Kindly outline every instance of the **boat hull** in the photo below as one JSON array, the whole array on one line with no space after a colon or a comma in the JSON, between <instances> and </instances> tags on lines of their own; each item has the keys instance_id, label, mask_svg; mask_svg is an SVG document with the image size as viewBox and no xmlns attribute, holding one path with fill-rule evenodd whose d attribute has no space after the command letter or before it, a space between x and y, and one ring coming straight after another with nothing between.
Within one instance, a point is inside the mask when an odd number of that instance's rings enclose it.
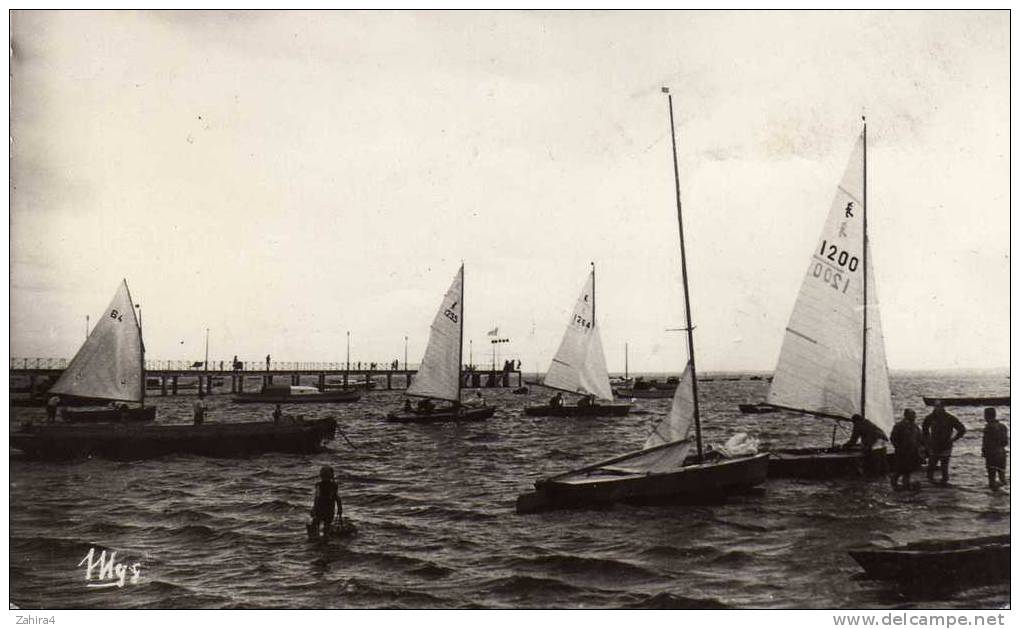
<instances>
[{"instance_id":1,"label":"boat hull","mask_svg":"<svg viewBox=\"0 0 1020 629\"><path fill-rule=\"evenodd\" d=\"M798 449L772 449L768 472L769 478L790 478L819 479L849 477L877 477L885 474L888 468L886 450L880 447L867 454L860 450L844 450L837 448L800 448Z\"/></svg>"},{"instance_id":2,"label":"boat hull","mask_svg":"<svg viewBox=\"0 0 1020 629\"><path fill-rule=\"evenodd\" d=\"M765 405L757 404L738 404L739 411L744 414L765 414L777 412L779 409Z\"/></svg>"},{"instance_id":3,"label":"boat hull","mask_svg":"<svg viewBox=\"0 0 1020 629\"><path fill-rule=\"evenodd\" d=\"M312 421L297 420L281 422L214 423L197 425L106 424L24 426L10 435L11 446L21 451L31 459L59 460L98 457L115 460L138 460L173 454L189 454L219 457L247 456L266 452L313 453L322 450L323 442L334 437L337 423L332 418Z\"/></svg>"},{"instance_id":4,"label":"boat hull","mask_svg":"<svg viewBox=\"0 0 1020 629\"><path fill-rule=\"evenodd\" d=\"M631 404L600 404L593 406L560 406L556 407L548 405L525 407L523 412L529 416L570 417L590 417L613 416L626 416L631 408Z\"/></svg>"},{"instance_id":5,"label":"boat hull","mask_svg":"<svg viewBox=\"0 0 1020 629\"><path fill-rule=\"evenodd\" d=\"M1010 580L1010 535L1002 535L961 540L922 542L889 549L869 548L856 549L847 551L865 571L869 578L880 580L890 580L909 585L925 586L930 584L987 583Z\"/></svg>"},{"instance_id":6,"label":"boat hull","mask_svg":"<svg viewBox=\"0 0 1020 629\"><path fill-rule=\"evenodd\" d=\"M234 403L242 404L249 403L278 404L304 404L354 402L360 399L362 393L358 390L343 390L341 391L327 391L319 394L287 395L255 393L242 393L234 395L232 399Z\"/></svg>"},{"instance_id":7,"label":"boat hull","mask_svg":"<svg viewBox=\"0 0 1020 629\"><path fill-rule=\"evenodd\" d=\"M447 422L478 421L487 419L493 416L496 408L488 406L474 408L468 407L462 407L458 413L451 410L439 410L433 413L395 412L391 413L386 416L387 421L399 423L436 423Z\"/></svg>"},{"instance_id":8,"label":"boat hull","mask_svg":"<svg viewBox=\"0 0 1020 629\"><path fill-rule=\"evenodd\" d=\"M723 495L749 489L765 482L769 465L769 453L762 453L751 456L687 465L674 472L663 473L629 474L618 477L596 476L582 482L565 482L550 480L536 482L536 490L517 497L516 511L520 514L604 505L614 503L644 504L700 502L717 500Z\"/></svg>"},{"instance_id":9,"label":"boat hull","mask_svg":"<svg viewBox=\"0 0 1020 629\"><path fill-rule=\"evenodd\" d=\"M940 401L945 406L1010 406L1010 396L976 397L928 397L926 396L922 398L927 406L933 406Z\"/></svg>"},{"instance_id":10,"label":"boat hull","mask_svg":"<svg viewBox=\"0 0 1020 629\"><path fill-rule=\"evenodd\" d=\"M643 389L621 388L613 389L614 394L620 398L653 399L659 399L672 398L675 394L675 387L670 389Z\"/></svg>"},{"instance_id":11,"label":"boat hull","mask_svg":"<svg viewBox=\"0 0 1020 629\"><path fill-rule=\"evenodd\" d=\"M60 414L62 420L69 423L93 423L130 422L151 422L155 420L156 414L156 407L149 406L142 408L129 408L122 410L109 408L99 409L89 409L75 410L63 409Z\"/></svg>"}]
</instances>

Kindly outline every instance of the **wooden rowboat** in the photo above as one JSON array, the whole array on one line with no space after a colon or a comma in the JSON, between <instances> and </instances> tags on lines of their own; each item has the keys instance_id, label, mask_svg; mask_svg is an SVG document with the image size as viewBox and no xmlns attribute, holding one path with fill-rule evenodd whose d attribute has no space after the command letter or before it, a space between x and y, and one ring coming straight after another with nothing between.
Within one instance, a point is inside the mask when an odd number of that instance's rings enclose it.
<instances>
[{"instance_id":1,"label":"wooden rowboat","mask_svg":"<svg viewBox=\"0 0 1020 629\"><path fill-rule=\"evenodd\" d=\"M945 406L1010 406L1010 396L970 397L934 397L924 396L923 399L927 406L933 406L938 403L942 403Z\"/></svg>"},{"instance_id":2,"label":"wooden rowboat","mask_svg":"<svg viewBox=\"0 0 1020 629\"><path fill-rule=\"evenodd\" d=\"M869 579L890 580L910 585L976 583L987 583L1010 580L1010 538L1009 534L956 540L943 540L916 542L891 548L861 548L847 551L865 571Z\"/></svg>"}]
</instances>

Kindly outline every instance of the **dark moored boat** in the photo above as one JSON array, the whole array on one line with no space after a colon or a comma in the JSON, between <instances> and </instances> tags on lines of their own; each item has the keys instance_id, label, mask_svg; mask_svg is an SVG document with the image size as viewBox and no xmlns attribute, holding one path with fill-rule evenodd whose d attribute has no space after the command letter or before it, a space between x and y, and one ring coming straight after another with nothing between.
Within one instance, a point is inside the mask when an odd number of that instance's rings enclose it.
<instances>
[{"instance_id":1,"label":"dark moored boat","mask_svg":"<svg viewBox=\"0 0 1020 629\"><path fill-rule=\"evenodd\" d=\"M43 395L34 395L30 397L11 397L10 402L10 407L43 407L47 406L48 400L53 394L47 393ZM72 407L95 406L106 404L107 400L99 399L83 398L68 396L60 396L61 400L60 407Z\"/></svg>"},{"instance_id":2,"label":"dark moored boat","mask_svg":"<svg viewBox=\"0 0 1020 629\"><path fill-rule=\"evenodd\" d=\"M938 403L941 403L945 406L1010 406L1010 396L972 397L933 397L923 396L924 403L928 406L933 406Z\"/></svg>"},{"instance_id":3,"label":"dark moored boat","mask_svg":"<svg viewBox=\"0 0 1020 629\"><path fill-rule=\"evenodd\" d=\"M361 395L358 390L320 391L316 387L283 385L270 385L255 393L240 393L233 396L233 402L238 403L259 403L282 404L354 402L359 400Z\"/></svg>"},{"instance_id":4,"label":"dark moored boat","mask_svg":"<svg viewBox=\"0 0 1020 629\"><path fill-rule=\"evenodd\" d=\"M154 421L156 414L156 408L152 406L145 406L136 408L131 407L122 409L116 408L85 409L77 410L62 408L60 414L62 420L69 423L94 423L117 422L149 422Z\"/></svg>"},{"instance_id":5,"label":"dark moored boat","mask_svg":"<svg viewBox=\"0 0 1020 629\"><path fill-rule=\"evenodd\" d=\"M848 477L876 477L885 473L888 468L886 448L876 448L867 455L860 449L844 449L836 448L814 448L772 449L768 472L769 478L787 478L818 479Z\"/></svg>"},{"instance_id":6,"label":"dark moored boat","mask_svg":"<svg viewBox=\"0 0 1020 629\"><path fill-rule=\"evenodd\" d=\"M764 414L777 412L780 409L764 404L739 404L738 407L742 414Z\"/></svg>"},{"instance_id":7,"label":"dark moored boat","mask_svg":"<svg viewBox=\"0 0 1020 629\"><path fill-rule=\"evenodd\" d=\"M632 407L628 404L596 404L589 406L565 405L557 406L547 405L524 407L524 413L529 416L576 417L619 416L626 416Z\"/></svg>"},{"instance_id":8,"label":"dark moored boat","mask_svg":"<svg viewBox=\"0 0 1020 629\"><path fill-rule=\"evenodd\" d=\"M402 423L427 423L461 421L475 421L487 419L493 416L496 407L487 406L477 407L463 406L458 409L448 408L435 409L431 412L402 411L389 413L386 418L388 421Z\"/></svg>"},{"instance_id":9,"label":"dark moored boat","mask_svg":"<svg viewBox=\"0 0 1020 629\"><path fill-rule=\"evenodd\" d=\"M848 551L871 579L890 580L909 585L932 585L1010 581L1010 538L1009 534L958 540L932 541L917 542L891 548L861 548Z\"/></svg>"},{"instance_id":10,"label":"dark moored boat","mask_svg":"<svg viewBox=\"0 0 1020 629\"><path fill-rule=\"evenodd\" d=\"M137 460L177 453L210 456L244 456L268 452L309 453L321 451L323 442L335 437L336 423L333 419L293 420L279 422L213 423L198 425L114 424L70 426L66 425L24 425L10 435L10 444L30 458L53 460L98 457L115 460Z\"/></svg>"},{"instance_id":11,"label":"dark moored boat","mask_svg":"<svg viewBox=\"0 0 1020 629\"><path fill-rule=\"evenodd\" d=\"M639 450L536 481L534 491L521 494L516 501L517 513L530 513L562 508L573 508L619 502L645 504L717 500L729 493L745 490L765 482L768 470L769 454L757 452L756 445L734 439L718 451L703 454L693 339L682 224L679 203L679 181L677 173L677 204L688 351L688 361L676 387L669 414L657 425ZM591 279L576 307L571 323L578 322L580 330L592 332L594 351L585 351L578 357L578 348L588 350L575 339L565 338L548 374L564 373L562 368L582 362L561 359L597 355L605 369L592 306L590 314L583 310L590 294L594 298L594 266ZM693 427L697 456L688 456L693 445L690 436ZM673 136L674 171L676 175L675 135ZM585 376L599 372L589 368L584 371ZM580 378L575 374L574 379L591 382L592 377ZM672 132L672 99L670 95L670 119ZM573 356L563 349L574 346Z\"/></svg>"}]
</instances>

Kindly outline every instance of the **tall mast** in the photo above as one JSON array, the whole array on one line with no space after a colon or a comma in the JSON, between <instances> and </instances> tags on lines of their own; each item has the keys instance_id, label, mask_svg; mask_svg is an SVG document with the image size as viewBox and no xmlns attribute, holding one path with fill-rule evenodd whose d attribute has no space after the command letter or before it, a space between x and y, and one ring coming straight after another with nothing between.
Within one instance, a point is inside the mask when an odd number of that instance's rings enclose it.
<instances>
[{"instance_id":1,"label":"tall mast","mask_svg":"<svg viewBox=\"0 0 1020 629\"><path fill-rule=\"evenodd\" d=\"M625 341L625 379L626 381L629 377L628 368L628 345Z\"/></svg>"},{"instance_id":2,"label":"tall mast","mask_svg":"<svg viewBox=\"0 0 1020 629\"><path fill-rule=\"evenodd\" d=\"M464 303L464 265L463 262L460 270L461 278L461 290L460 301L461 305L460 326L460 338L458 347L457 382L457 401L459 402L461 398L462 376L461 369L462 365L463 343L464 317L465 310Z\"/></svg>"},{"instance_id":3,"label":"tall mast","mask_svg":"<svg viewBox=\"0 0 1020 629\"><path fill-rule=\"evenodd\" d=\"M596 290L595 289L595 267L594 262L591 262L592 292L591 298L592 300L592 325L594 330L596 324L595 297Z\"/></svg>"},{"instance_id":4,"label":"tall mast","mask_svg":"<svg viewBox=\"0 0 1020 629\"><path fill-rule=\"evenodd\" d=\"M699 465L703 460L702 437L701 431L693 334L686 263L683 222L682 224L682 208L680 191L675 129L673 112L672 97L667 87L662 90L668 94L668 101L671 133L677 209L680 243L682 275L684 287L685 315L688 344L688 352L692 383L693 411L696 435L697 454Z\"/></svg>"},{"instance_id":5,"label":"tall mast","mask_svg":"<svg viewBox=\"0 0 1020 629\"><path fill-rule=\"evenodd\" d=\"M862 344L860 415L866 418L866 390L867 349L868 309L868 246L867 223L867 133L866 118L862 116L864 122L863 131L863 205L862 209L863 243L862 263L863 281L863 311Z\"/></svg>"},{"instance_id":6,"label":"tall mast","mask_svg":"<svg viewBox=\"0 0 1020 629\"><path fill-rule=\"evenodd\" d=\"M145 392L146 388L145 375L145 355L144 340L142 330L142 318L140 305L135 305L131 297L125 278L124 283L128 298L129 303L133 310L137 308L137 324L139 335L140 357L140 399L142 408L144 408L145 402Z\"/></svg>"}]
</instances>

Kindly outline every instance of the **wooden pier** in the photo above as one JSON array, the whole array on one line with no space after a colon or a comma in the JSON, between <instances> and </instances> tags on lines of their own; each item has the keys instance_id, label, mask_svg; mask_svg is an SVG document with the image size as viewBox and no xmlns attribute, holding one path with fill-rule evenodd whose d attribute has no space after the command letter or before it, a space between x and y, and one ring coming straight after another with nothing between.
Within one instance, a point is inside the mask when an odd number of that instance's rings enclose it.
<instances>
[{"instance_id":1,"label":"wooden pier","mask_svg":"<svg viewBox=\"0 0 1020 629\"><path fill-rule=\"evenodd\" d=\"M209 393L242 393L255 380L257 390L266 385L285 383L293 385L311 384L322 390L333 388L354 388L371 389L385 381L385 390L393 390L395 381L400 389L407 388L418 369L348 368L342 363L273 363L267 368L258 363L239 363L239 369L230 369L231 361L210 362L210 369L204 369L199 362L190 364L180 361L146 361L146 390L149 395L175 395L184 390ZM10 376L28 378L28 384L24 392L39 393L45 391L60 375L66 367L67 361L63 359L30 359L16 358L10 360ZM522 386L521 370L464 370L465 388L489 388ZM229 390L225 390L227 378L230 382Z\"/></svg>"}]
</instances>

